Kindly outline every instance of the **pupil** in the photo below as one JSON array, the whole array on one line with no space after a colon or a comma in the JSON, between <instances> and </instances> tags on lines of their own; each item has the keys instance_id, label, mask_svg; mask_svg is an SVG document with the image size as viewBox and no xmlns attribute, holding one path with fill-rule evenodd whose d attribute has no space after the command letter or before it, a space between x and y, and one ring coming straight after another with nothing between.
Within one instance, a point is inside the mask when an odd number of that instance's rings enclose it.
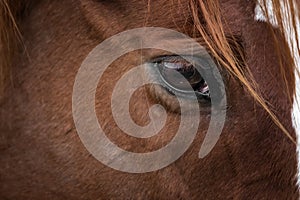
<instances>
[{"instance_id":1,"label":"pupil","mask_svg":"<svg viewBox=\"0 0 300 200\"><path fill-rule=\"evenodd\" d=\"M187 80L191 79L196 72L195 68L191 65L190 66L182 67L184 68L179 68L177 71L181 73Z\"/></svg>"}]
</instances>

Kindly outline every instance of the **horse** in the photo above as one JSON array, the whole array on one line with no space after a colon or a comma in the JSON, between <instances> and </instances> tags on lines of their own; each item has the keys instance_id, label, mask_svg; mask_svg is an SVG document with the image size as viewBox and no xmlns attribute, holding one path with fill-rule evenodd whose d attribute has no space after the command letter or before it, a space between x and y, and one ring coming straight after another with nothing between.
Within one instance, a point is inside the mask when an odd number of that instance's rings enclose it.
<instances>
[{"instance_id":1,"label":"horse","mask_svg":"<svg viewBox=\"0 0 300 200\"><path fill-rule=\"evenodd\" d=\"M0 110L1 121L0 158L0 199L227 199L299 199L299 163L297 157L297 142L300 133L299 94L299 0L255 0L239 1L235 0L145 1L130 0L126 1L82 0L46 0L34 1L0 0L0 75L1 87ZM160 49L146 49L132 50L113 61L103 73L95 89L95 112L100 125L108 138L121 149L143 155L161 149L176 137L175 133L180 128L183 115L181 101L191 105L184 95L195 97L200 111L192 112L201 117L199 124L189 121L183 124L189 128L197 124L195 138L183 154L171 163L158 169L144 172L130 172L114 169L97 160L81 140L72 111L73 107L72 100L76 78L84 61L97 45L116 35L129 30L136 30L142 27L160 27L178 32L190 37L203 46L218 69L223 81L226 94L226 116L220 137L209 153L200 158L198 154L207 134L212 114L213 87L196 68L187 55L180 56ZM146 76L156 69L160 74L157 79L165 83L165 87L155 84L149 84L136 88L129 101L129 112L133 122L144 128L158 116L150 112L150 107L159 104L164 107L165 123L158 134L145 138L132 137L119 127L112 112L111 100L115 86L122 76L144 62L152 66ZM180 82L176 73L188 81L188 87ZM105 60L110 54L99 54L99 60ZM112 43L116 51L123 48ZM158 164L149 160L148 166ZM181 138L189 137L188 131ZM151 41L154 43L163 43L163 41ZM175 95L185 93L180 98Z\"/></svg>"}]
</instances>

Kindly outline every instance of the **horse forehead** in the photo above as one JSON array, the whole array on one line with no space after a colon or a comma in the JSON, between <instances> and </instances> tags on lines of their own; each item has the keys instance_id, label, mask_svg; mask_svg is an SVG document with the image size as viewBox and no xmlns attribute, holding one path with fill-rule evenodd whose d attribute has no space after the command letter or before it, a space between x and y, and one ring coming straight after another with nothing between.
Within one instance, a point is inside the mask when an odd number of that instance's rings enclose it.
<instances>
[{"instance_id":1,"label":"horse forehead","mask_svg":"<svg viewBox=\"0 0 300 200\"><path fill-rule=\"evenodd\" d=\"M113 35L121 31L144 26L154 26L177 29L182 32L190 31L194 29L193 18L190 6L190 1L176 1L162 0L150 1L152 0L144 1L131 0L125 1L99 1L81 0L81 8L86 16L93 26L95 26L105 37ZM253 22L254 9L256 1L252 0L248 1L224 0L219 1L223 18L223 20L229 25L224 27L226 31L236 34L240 33L242 29L241 27ZM105 30L100 28L105 26Z\"/></svg>"}]
</instances>

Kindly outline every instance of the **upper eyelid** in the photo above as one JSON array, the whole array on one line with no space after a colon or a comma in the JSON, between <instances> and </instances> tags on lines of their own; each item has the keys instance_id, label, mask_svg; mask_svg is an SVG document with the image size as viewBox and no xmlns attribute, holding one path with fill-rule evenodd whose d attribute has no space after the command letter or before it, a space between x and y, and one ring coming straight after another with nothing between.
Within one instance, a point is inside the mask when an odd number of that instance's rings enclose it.
<instances>
[{"instance_id":1,"label":"upper eyelid","mask_svg":"<svg viewBox=\"0 0 300 200\"><path fill-rule=\"evenodd\" d=\"M226 37L233 52L241 63L244 63L241 61L244 61L241 57L245 58L246 57L244 49L244 41L241 35L235 34L227 34ZM142 54L142 61L146 63L148 62L152 62L160 59L160 57L173 56L174 56L174 53L168 52L165 51L160 49L155 49L153 52L153 49L143 49ZM193 51L192 49L184 51L181 55L192 56L197 56L202 57L200 56L210 55L214 59L214 55L204 39L200 37L193 37L193 38L199 45L203 47L204 48L197 48L198 53ZM181 40L174 39L174 41L166 41L166 46L168 42L182 43L185 43L185 39ZM221 56L223 55L218 55Z\"/></svg>"},{"instance_id":2,"label":"upper eyelid","mask_svg":"<svg viewBox=\"0 0 300 200\"><path fill-rule=\"evenodd\" d=\"M152 63L161 61L166 60L171 62L171 60L186 60L185 57L187 58L191 58L195 59L199 58L199 59L203 58L207 58L211 57L210 53L206 50L201 51L203 52L199 52L191 54L183 54L179 55L175 54L166 54L154 56L152 58L148 59L148 62L152 62Z\"/></svg>"},{"instance_id":3,"label":"upper eyelid","mask_svg":"<svg viewBox=\"0 0 300 200\"><path fill-rule=\"evenodd\" d=\"M181 56L179 55L172 55L170 56L164 56L158 57L152 60L151 63L155 63L168 62L183 61L185 61L190 63L195 66L198 66L202 69L200 70L210 70L211 68L211 67L210 63L207 62L209 58L210 59L212 58L209 56L186 56L184 57L188 57L195 62L190 62L191 61L187 60ZM208 65L204 65L204 61L206 64ZM197 64L198 62L198 65ZM208 67L205 67L206 66Z\"/></svg>"},{"instance_id":4,"label":"upper eyelid","mask_svg":"<svg viewBox=\"0 0 300 200\"><path fill-rule=\"evenodd\" d=\"M236 57L237 58L239 63L243 66L245 65L246 58L246 54L244 48L244 42L241 36L239 35L227 35L226 38L228 39L230 47ZM193 51L191 55L186 54L181 56L190 56L199 57L199 58L208 56L209 57L213 58L214 61L217 62L214 55L211 51L204 39L200 37L194 38L194 40L200 44L203 48L204 49L198 52L194 52ZM147 61L145 62L151 62L158 61L169 56L175 56L174 54L166 53L165 51L165 53L154 55L145 60Z\"/></svg>"}]
</instances>

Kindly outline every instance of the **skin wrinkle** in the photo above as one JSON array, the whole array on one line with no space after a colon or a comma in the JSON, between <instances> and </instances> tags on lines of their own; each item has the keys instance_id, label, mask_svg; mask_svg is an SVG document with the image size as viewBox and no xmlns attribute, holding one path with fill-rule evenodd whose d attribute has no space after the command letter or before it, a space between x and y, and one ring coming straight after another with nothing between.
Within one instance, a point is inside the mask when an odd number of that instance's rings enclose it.
<instances>
[{"instance_id":1,"label":"skin wrinkle","mask_svg":"<svg viewBox=\"0 0 300 200\"><path fill-rule=\"evenodd\" d=\"M0 129L10 147L1 152L0 163L0 198L17 199L144 199L300 199L293 179L296 169L295 146L283 135L281 130L275 125L263 108L256 103L248 92L233 75L225 79L230 107L222 136L213 151L203 159L199 159L197 154L206 132L209 119L207 112L203 114L196 139L188 150L179 160L167 167L158 171L144 174L127 174L110 169L93 158L83 146L75 131L68 132L70 126L74 130L71 109L72 88L76 73L82 62L89 52L103 40L116 33L143 25L148 1L131 0L126 2L126 12L118 6L118 1L104 2L100 1L76 0L44 0L34 6L28 16L21 21L20 26L29 54L33 59L29 63L22 53L15 55L12 70L16 86L7 90L6 99L0 109L0 117L7 120L0 122ZM265 98L279 109L279 119L293 136L292 123L289 119L291 106L284 96L286 88L280 74L277 56L274 50L272 36L266 24L253 21L255 1L220 0L220 4L224 17L230 23L224 28L226 33L230 30L241 37L247 63L259 85ZM96 105L98 119L109 137L122 147L134 151L153 150L168 142L175 132L180 116L174 112L169 114L170 119L162 134L148 140L138 141L125 136L114 124L110 109L110 95L118 76L140 63L140 53L134 52L116 61L108 70L97 90ZM180 6L165 0L151 1L151 14L146 25L153 26L160 26L192 34L195 25L186 23L186 15L192 18L187 2L182 1ZM148 106L157 103L157 99L148 97L154 94L145 95L145 90L137 91L131 103L135 108L133 119L142 124L146 123ZM183 7L184 15L172 10L177 7ZM155 52L150 57L156 57L162 54ZM275 75L270 77L266 69ZM281 41L280 33L276 34ZM288 75L290 69L285 69Z\"/></svg>"}]
</instances>

